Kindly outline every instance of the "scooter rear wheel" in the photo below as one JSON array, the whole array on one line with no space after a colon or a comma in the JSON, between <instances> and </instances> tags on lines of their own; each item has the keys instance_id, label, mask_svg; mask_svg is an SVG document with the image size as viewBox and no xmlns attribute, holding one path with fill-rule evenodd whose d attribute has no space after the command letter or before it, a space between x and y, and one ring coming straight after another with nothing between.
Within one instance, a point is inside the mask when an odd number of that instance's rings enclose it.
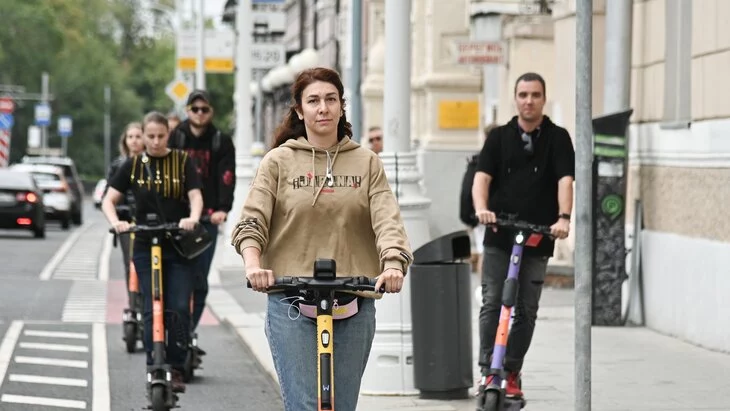
<instances>
[{"instance_id":1,"label":"scooter rear wheel","mask_svg":"<svg viewBox=\"0 0 730 411\"><path fill-rule=\"evenodd\" d=\"M154 411L168 411L168 406L167 408L166 402L165 387L162 385L156 385L151 388L151 409Z\"/></svg>"}]
</instances>

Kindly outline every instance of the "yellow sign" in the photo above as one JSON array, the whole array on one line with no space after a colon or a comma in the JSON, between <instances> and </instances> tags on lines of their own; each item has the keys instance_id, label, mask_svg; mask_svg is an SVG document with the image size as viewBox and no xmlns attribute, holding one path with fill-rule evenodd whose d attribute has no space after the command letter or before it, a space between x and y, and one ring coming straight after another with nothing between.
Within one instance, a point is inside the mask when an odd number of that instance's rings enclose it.
<instances>
[{"instance_id":1,"label":"yellow sign","mask_svg":"<svg viewBox=\"0 0 730 411\"><path fill-rule=\"evenodd\" d=\"M171 87L171 92L175 97L179 99L183 99L189 94L190 90L188 86L185 82L179 81L178 81Z\"/></svg>"},{"instance_id":2,"label":"yellow sign","mask_svg":"<svg viewBox=\"0 0 730 411\"><path fill-rule=\"evenodd\" d=\"M209 58L205 60L205 71L208 73L233 73L235 65L233 59L221 58ZM179 58L177 63L180 70L185 71L195 71L196 67L196 58Z\"/></svg>"},{"instance_id":3,"label":"yellow sign","mask_svg":"<svg viewBox=\"0 0 730 411\"><path fill-rule=\"evenodd\" d=\"M439 102L438 116L439 128L444 129L479 129L479 104L478 100L444 100Z\"/></svg>"}]
</instances>

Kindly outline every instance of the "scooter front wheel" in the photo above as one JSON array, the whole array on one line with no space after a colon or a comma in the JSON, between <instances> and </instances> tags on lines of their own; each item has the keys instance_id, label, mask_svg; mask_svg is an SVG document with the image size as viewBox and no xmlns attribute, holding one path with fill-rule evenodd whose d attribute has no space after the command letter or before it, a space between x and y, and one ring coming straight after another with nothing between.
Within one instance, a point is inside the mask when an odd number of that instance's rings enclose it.
<instances>
[{"instance_id":1,"label":"scooter front wheel","mask_svg":"<svg viewBox=\"0 0 730 411\"><path fill-rule=\"evenodd\" d=\"M166 404L165 387L162 385L156 385L151 388L151 409L154 411L168 411L169 409Z\"/></svg>"},{"instance_id":2,"label":"scooter front wheel","mask_svg":"<svg viewBox=\"0 0 730 411\"><path fill-rule=\"evenodd\" d=\"M127 353L134 353L136 350L138 334L137 324L130 322L124 324L124 337L126 348Z\"/></svg>"},{"instance_id":3,"label":"scooter front wheel","mask_svg":"<svg viewBox=\"0 0 730 411\"><path fill-rule=\"evenodd\" d=\"M196 366L196 358L197 356L195 352L195 347L189 348L187 353L186 358L184 365L183 376L183 382L187 383L191 381L194 377L194 370Z\"/></svg>"},{"instance_id":4,"label":"scooter front wheel","mask_svg":"<svg viewBox=\"0 0 730 411\"><path fill-rule=\"evenodd\" d=\"M503 411L500 403L500 397L499 392L494 390L490 390L485 392L484 401L484 406L483 411Z\"/></svg>"}]
</instances>

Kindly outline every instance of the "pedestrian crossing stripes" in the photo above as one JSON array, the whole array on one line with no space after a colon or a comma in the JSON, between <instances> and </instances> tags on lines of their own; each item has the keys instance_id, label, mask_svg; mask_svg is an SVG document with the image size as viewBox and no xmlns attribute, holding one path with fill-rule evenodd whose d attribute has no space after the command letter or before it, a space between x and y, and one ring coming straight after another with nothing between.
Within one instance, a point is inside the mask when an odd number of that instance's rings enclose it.
<instances>
[{"instance_id":1,"label":"pedestrian crossing stripes","mask_svg":"<svg viewBox=\"0 0 730 411\"><path fill-rule=\"evenodd\" d=\"M107 282L92 280L85 281L81 280L76 280L72 286L64 306L62 317L62 322L104 323L106 320L106 294Z\"/></svg>"}]
</instances>

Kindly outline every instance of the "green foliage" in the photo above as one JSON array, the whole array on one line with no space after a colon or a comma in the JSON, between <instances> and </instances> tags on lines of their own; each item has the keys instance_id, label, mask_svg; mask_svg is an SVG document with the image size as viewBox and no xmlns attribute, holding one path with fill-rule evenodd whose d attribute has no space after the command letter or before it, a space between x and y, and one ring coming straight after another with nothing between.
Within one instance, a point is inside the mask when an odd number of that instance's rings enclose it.
<instances>
[{"instance_id":1,"label":"green foliage","mask_svg":"<svg viewBox=\"0 0 730 411\"><path fill-rule=\"evenodd\" d=\"M160 12L153 13L153 28L149 23L149 16L142 16L141 0L0 0L0 16L4 17L0 30L0 84L24 86L27 93L40 93L42 72L50 74L50 91L54 98L51 104L53 119L49 132L49 147L61 147L61 140L56 134L57 115L70 115L73 120L73 135L68 142L69 154L76 162L80 173L87 175L104 175L103 131L105 106L104 89L107 84L111 89L111 158L117 155L117 144L119 136L128 122L140 120L144 113L153 110L165 112L173 109L173 103L164 92L165 87L174 77L175 39L169 20ZM233 75L207 75L208 89L214 98L217 125L225 129L229 126L232 108ZM17 101L11 148L11 162L19 161L26 149L28 126L33 123L35 101ZM158 8L169 9L174 6L174 0L157 0Z\"/></svg>"}]
</instances>

